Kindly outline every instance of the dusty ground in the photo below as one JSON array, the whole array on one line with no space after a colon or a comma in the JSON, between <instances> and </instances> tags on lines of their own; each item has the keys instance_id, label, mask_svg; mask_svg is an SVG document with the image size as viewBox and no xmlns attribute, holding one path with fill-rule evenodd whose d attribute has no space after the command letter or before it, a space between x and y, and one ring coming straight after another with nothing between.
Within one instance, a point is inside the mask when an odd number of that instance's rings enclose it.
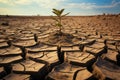
<instances>
[{"instance_id":1,"label":"dusty ground","mask_svg":"<svg viewBox=\"0 0 120 80\"><path fill-rule=\"evenodd\" d=\"M115 46L115 42L120 41L120 15L101 15L97 16L73 16L65 17L62 22L63 26L62 30L63 34L62 36L57 35L59 29L60 28L55 26L55 22L51 17L41 16L34 16L30 17L24 16L0 16L0 79L9 80L19 79L24 80L43 80L45 77L46 79L47 80L51 79L58 80L97 80L101 79L102 80L106 79L107 77L112 79L115 78L117 79L115 80L119 80L120 66L119 68L116 64L116 55L118 54L117 50ZM107 46L109 47L107 48L108 52L105 51L105 47L104 40L108 39ZM85 46L85 49L82 51L80 51L80 46L81 44ZM35 33L38 37L38 41L34 41L34 35ZM114 74L117 68L118 71L119 72L112 76L111 73ZM9 45L8 39L12 41L12 45ZM106 64L112 65L110 66L111 70L109 70L109 68ZM57 49L60 48L56 45L61 45L61 49ZM98 58L98 56L103 58L105 59ZM93 67L93 70L91 70L91 67ZM94 61L95 57L97 60ZM12 68L12 73L11 70L11 66ZM115 62L115 66L113 66L114 64Z\"/></svg>"},{"instance_id":2,"label":"dusty ground","mask_svg":"<svg viewBox=\"0 0 120 80\"><path fill-rule=\"evenodd\" d=\"M114 38L119 38L120 34L120 15L111 15L107 16L103 15L104 16L96 16L80 17L67 17L63 19L63 32L67 33L76 34L74 35L81 33L79 32L86 33L86 35L90 35L94 34L93 35L97 32L99 33L97 34L112 36ZM2 38L2 36L7 37L12 37L19 38L25 35L22 34L26 34L26 36L31 36L32 34L37 33L37 34L43 36L41 35L52 33L57 31L58 29L58 27L54 26L55 22L50 18L52 17L9 17L3 18L5 17L1 17L0 20L0 24L1 24L7 21L8 23L9 21L9 25L8 26L0 25L0 38ZM31 35L27 35L28 32L28 34L30 33ZM77 32L79 33L76 33Z\"/></svg>"}]
</instances>

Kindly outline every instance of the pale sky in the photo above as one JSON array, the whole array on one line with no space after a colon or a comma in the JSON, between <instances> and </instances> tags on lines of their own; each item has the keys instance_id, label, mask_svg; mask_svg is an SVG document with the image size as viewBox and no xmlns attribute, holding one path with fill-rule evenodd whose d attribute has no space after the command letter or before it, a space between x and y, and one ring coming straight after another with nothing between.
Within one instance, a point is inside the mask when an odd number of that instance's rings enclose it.
<instances>
[{"instance_id":1,"label":"pale sky","mask_svg":"<svg viewBox=\"0 0 120 80\"><path fill-rule=\"evenodd\" d=\"M42 15L53 15L52 10L52 8L60 9L65 8L65 12L70 12L70 15L95 15L105 13L111 13L115 14L120 13L120 0L0 0L0 15L4 15L8 14L9 15L39 15L37 14Z\"/></svg>"}]
</instances>

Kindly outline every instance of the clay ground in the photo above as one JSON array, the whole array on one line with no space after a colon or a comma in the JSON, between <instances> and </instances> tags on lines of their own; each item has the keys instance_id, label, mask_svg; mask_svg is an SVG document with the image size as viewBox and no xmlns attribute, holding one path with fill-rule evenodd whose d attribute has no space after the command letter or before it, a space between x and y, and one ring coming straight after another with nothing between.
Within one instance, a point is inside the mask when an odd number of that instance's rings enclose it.
<instances>
[{"instance_id":1,"label":"clay ground","mask_svg":"<svg viewBox=\"0 0 120 80\"><path fill-rule=\"evenodd\" d=\"M120 15L98 15L96 16L70 16L63 18L62 23L63 25L62 32L65 33L63 36L55 35L58 31L59 29L60 28L55 26L55 22L51 17L45 16L0 16L0 79L5 80L17 80L19 77L19 80L74 80L103 80L108 79L113 80L111 79L119 80L120 75L120 68L117 63L116 56L118 53L118 49L120 50L120 44L118 44L118 48L117 50L116 47L116 43L120 43ZM84 49L83 50L81 49L82 45L84 45ZM105 44L104 40L107 40L107 43ZM115 74L116 75L111 75L111 74Z\"/></svg>"}]
</instances>

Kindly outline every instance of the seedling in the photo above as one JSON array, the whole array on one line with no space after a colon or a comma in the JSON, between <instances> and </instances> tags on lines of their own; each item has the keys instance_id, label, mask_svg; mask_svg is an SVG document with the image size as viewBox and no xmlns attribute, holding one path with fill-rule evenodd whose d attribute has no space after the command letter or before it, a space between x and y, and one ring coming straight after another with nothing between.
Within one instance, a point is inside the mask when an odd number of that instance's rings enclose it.
<instances>
[{"instance_id":1,"label":"seedling","mask_svg":"<svg viewBox=\"0 0 120 80\"><path fill-rule=\"evenodd\" d=\"M62 33L62 29L63 27L62 22L62 18L68 15L70 13L63 14L63 13L65 9L57 10L59 9L53 9L52 13L53 12L57 17L52 17L52 19L56 21L56 26L60 27L59 28L59 33Z\"/></svg>"}]
</instances>

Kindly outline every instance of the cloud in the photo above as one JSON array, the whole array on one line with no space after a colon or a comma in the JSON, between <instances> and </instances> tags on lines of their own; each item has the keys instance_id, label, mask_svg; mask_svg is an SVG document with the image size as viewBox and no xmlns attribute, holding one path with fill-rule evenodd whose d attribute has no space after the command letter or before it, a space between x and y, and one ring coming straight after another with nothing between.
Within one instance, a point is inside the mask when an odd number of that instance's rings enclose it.
<instances>
[{"instance_id":1,"label":"cloud","mask_svg":"<svg viewBox=\"0 0 120 80\"><path fill-rule=\"evenodd\" d=\"M120 1L112 0L111 4L107 5L98 5L95 3L71 3L67 4L66 8L74 8L87 9L93 9L106 8L113 8L119 5L120 5Z\"/></svg>"},{"instance_id":2,"label":"cloud","mask_svg":"<svg viewBox=\"0 0 120 80\"><path fill-rule=\"evenodd\" d=\"M0 3L3 3L9 5L27 5L33 2L31 1L33 0L0 0Z\"/></svg>"},{"instance_id":3,"label":"cloud","mask_svg":"<svg viewBox=\"0 0 120 80\"><path fill-rule=\"evenodd\" d=\"M113 8L119 5L120 5L120 1L118 2L117 2L114 0L113 0L111 4L109 5L97 6L94 7L99 8Z\"/></svg>"},{"instance_id":4,"label":"cloud","mask_svg":"<svg viewBox=\"0 0 120 80\"><path fill-rule=\"evenodd\" d=\"M28 5L35 4L43 8L48 8L61 7L63 2L64 3L66 4L63 5L63 7L70 8L76 8L85 9L89 9L104 8L112 8L117 6L120 5L120 1L116 0L112 0L111 4L107 5L98 5L95 3L83 3L85 2L81 3L73 3L75 2L69 3L65 3L66 2L69 0L53 0L55 1L51 0L0 0L0 3L4 3L4 4L16 6L19 5Z\"/></svg>"},{"instance_id":5,"label":"cloud","mask_svg":"<svg viewBox=\"0 0 120 80\"><path fill-rule=\"evenodd\" d=\"M52 14L51 9L52 8L65 8L70 11L68 11L64 10L67 12L71 11L69 12L72 12L69 14L73 14L76 15L80 13L81 14L87 14L85 15L92 14L97 14L96 10L94 9L97 9L98 13L102 13L99 10L101 9L102 10L104 9L110 12L108 9L113 8L119 6L120 6L120 0L110 0L111 2L109 5L108 3L105 5L101 5L98 3L90 3L89 1L89 3L82 1L84 2L78 3L73 2L75 1L71 2L70 0L0 0L0 4L4 4L0 7L0 13L3 14L34 14L39 13L42 15L46 14L44 15L50 15Z\"/></svg>"},{"instance_id":6,"label":"cloud","mask_svg":"<svg viewBox=\"0 0 120 80\"><path fill-rule=\"evenodd\" d=\"M42 7L47 8L51 8L55 7L60 6L60 4L65 2L66 1L68 0L53 0L55 1L51 0L0 0L0 3L3 3L9 5L16 5L14 6L19 5L25 5L36 4Z\"/></svg>"},{"instance_id":7,"label":"cloud","mask_svg":"<svg viewBox=\"0 0 120 80\"><path fill-rule=\"evenodd\" d=\"M27 5L32 3L34 1L30 0L15 0L14 3L16 4Z\"/></svg>"},{"instance_id":8,"label":"cloud","mask_svg":"<svg viewBox=\"0 0 120 80\"><path fill-rule=\"evenodd\" d=\"M46 14L44 15L48 15L52 12L50 12L52 8L61 8L61 5L68 0L0 0L0 4L2 4L5 6L1 6L0 11L1 14L21 14L26 13L27 14L32 13L30 14L34 13L32 14L39 13L43 15Z\"/></svg>"},{"instance_id":9,"label":"cloud","mask_svg":"<svg viewBox=\"0 0 120 80\"><path fill-rule=\"evenodd\" d=\"M4 15L8 14L12 14L14 12L15 13L20 11L14 9L1 7L0 9L0 13Z\"/></svg>"},{"instance_id":10,"label":"cloud","mask_svg":"<svg viewBox=\"0 0 120 80\"><path fill-rule=\"evenodd\" d=\"M95 7L96 6L95 3L71 3L67 5L67 8L74 8L87 9L91 9Z\"/></svg>"},{"instance_id":11,"label":"cloud","mask_svg":"<svg viewBox=\"0 0 120 80\"><path fill-rule=\"evenodd\" d=\"M51 0L35 0L36 3L42 7L47 8L52 8L60 6L60 5L66 1L68 0L53 0L55 1Z\"/></svg>"},{"instance_id":12,"label":"cloud","mask_svg":"<svg viewBox=\"0 0 120 80\"><path fill-rule=\"evenodd\" d=\"M112 2L110 3L115 4L120 2L119 0L118 0L112 0Z\"/></svg>"}]
</instances>

